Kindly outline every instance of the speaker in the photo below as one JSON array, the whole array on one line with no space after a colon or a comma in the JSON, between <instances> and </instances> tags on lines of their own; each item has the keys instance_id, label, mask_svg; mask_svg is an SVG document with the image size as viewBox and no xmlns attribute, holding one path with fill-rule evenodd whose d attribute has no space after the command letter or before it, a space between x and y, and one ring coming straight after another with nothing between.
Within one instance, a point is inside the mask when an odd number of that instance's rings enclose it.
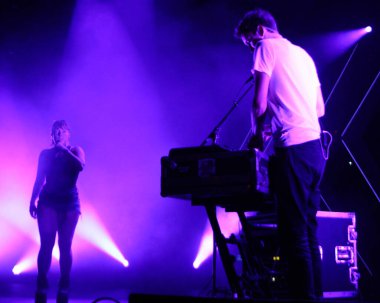
<instances>
[{"instance_id":1,"label":"speaker","mask_svg":"<svg viewBox=\"0 0 380 303\"><path fill-rule=\"evenodd\" d=\"M360 275L357 264L357 243L356 220L355 212L334 212L318 211L317 215L318 227L317 235L319 240L322 263L322 276L323 298L353 298L359 296L358 287ZM277 226L275 216L264 216L262 217L254 216L247 219L250 225L255 247L255 255L268 271L261 275L263 284L271 294L282 299L287 297L287 285L285 277L285 272L287 269L287 264L279 255L279 246L277 232Z\"/></svg>"}]
</instances>

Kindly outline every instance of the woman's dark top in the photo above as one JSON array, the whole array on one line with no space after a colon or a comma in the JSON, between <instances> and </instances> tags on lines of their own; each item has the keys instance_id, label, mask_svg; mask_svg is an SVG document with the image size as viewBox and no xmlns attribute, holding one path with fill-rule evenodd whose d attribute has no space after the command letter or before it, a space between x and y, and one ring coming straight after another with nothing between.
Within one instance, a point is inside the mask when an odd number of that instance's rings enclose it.
<instances>
[{"instance_id":1,"label":"woman's dark top","mask_svg":"<svg viewBox=\"0 0 380 303\"><path fill-rule=\"evenodd\" d=\"M46 182L43 187L39 196L39 205L46 205L60 211L80 210L80 203L76 184L79 173L83 168L78 162L68 151L58 147L52 147L54 148L44 150L41 152L39 160L39 169L42 169L46 177Z\"/></svg>"}]
</instances>

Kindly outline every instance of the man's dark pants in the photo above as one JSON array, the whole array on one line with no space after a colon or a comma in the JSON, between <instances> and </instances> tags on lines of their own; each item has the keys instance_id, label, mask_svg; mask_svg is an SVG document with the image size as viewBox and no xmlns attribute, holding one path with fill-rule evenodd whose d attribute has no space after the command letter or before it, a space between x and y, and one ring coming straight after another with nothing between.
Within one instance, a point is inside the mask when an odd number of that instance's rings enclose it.
<instances>
[{"instance_id":1,"label":"man's dark pants","mask_svg":"<svg viewBox=\"0 0 380 303\"><path fill-rule=\"evenodd\" d=\"M320 204L320 192L319 187L325 166L325 160L322 153L321 145L319 140L314 140L305 143L282 148L276 148L276 155L274 159L274 189L277 200L278 225L281 249L288 263L288 280L290 296L296 299L316 299L322 296L321 275L321 260L317 235L317 225L316 214Z\"/></svg>"}]
</instances>

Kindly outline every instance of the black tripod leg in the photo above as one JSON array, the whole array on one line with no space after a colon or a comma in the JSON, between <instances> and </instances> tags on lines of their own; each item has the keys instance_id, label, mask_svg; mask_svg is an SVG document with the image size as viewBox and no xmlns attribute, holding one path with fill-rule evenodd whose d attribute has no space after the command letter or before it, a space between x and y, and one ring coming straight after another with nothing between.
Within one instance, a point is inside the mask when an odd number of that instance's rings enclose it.
<instances>
[{"instance_id":1,"label":"black tripod leg","mask_svg":"<svg viewBox=\"0 0 380 303\"><path fill-rule=\"evenodd\" d=\"M238 296L238 298L243 298L243 293L238 280L238 277L234 268L232 259L227 246L226 240L222 233L217 219L216 212L216 206L206 206L207 213L213 232L215 241L218 248L222 263L232 292Z\"/></svg>"}]
</instances>

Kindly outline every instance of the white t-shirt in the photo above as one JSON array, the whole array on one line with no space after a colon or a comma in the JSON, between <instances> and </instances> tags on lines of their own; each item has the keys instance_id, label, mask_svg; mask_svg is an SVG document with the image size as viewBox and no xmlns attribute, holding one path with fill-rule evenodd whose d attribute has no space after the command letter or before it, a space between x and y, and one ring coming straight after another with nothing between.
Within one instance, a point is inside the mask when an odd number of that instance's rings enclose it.
<instances>
[{"instance_id":1,"label":"white t-shirt","mask_svg":"<svg viewBox=\"0 0 380 303\"><path fill-rule=\"evenodd\" d=\"M268 112L271 118L271 125L275 146L287 146L299 144L320 138L320 127L317 112L317 94L320 84L315 65L312 59L305 50L280 37L260 40L255 48L254 57L254 62L252 72L257 71L266 73L270 78L268 96Z\"/></svg>"}]
</instances>

